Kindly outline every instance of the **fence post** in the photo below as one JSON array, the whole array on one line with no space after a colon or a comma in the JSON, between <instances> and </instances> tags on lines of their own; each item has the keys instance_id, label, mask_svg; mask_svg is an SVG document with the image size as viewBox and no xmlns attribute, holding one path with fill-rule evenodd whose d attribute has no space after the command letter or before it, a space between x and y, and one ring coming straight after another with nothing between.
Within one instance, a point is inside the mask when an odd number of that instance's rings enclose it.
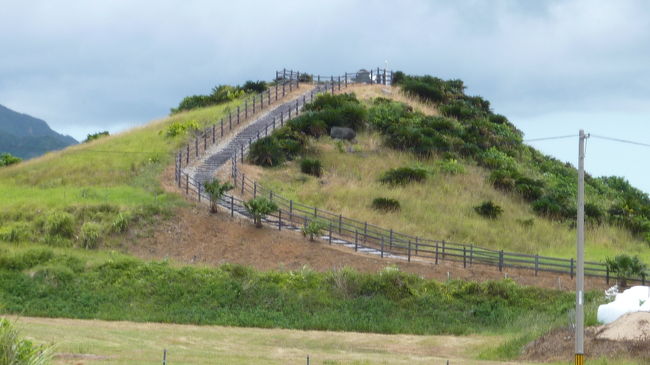
<instances>
[{"instance_id":1,"label":"fence post","mask_svg":"<svg viewBox=\"0 0 650 365\"><path fill-rule=\"evenodd\" d=\"M273 116L272 123L273 129L277 128L276 127L276 118L277 117Z\"/></svg>"},{"instance_id":2,"label":"fence post","mask_svg":"<svg viewBox=\"0 0 650 365\"><path fill-rule=\"evenodd\" d=\"M283 126L283 122L284 120L283 115L283 111L281 111L280 114L280 122L281 126Z\"/></svg>"},{"instance_id":3,"label":"fence post","mask_svg":"<svg viewBox=\"0 0 650 365\"><path fill-rule=\"evenodd\" d=\"M291 92L293 88L293 84L292 80L289 80L289 91Z\"/></svg>"},{"instance_id":4,"label":"fence post","mask_svg":"<svg viewBox=\"0 0 650 365\"><path fill-rule=\"evenodd\" d=\"M299 100L296 100L296 115L300 114L299 113Z\"/></svg>"},{"instance_id":5,"label":"fence post","mask_svg":"<svg viewBox=\"0 0 650 365\"><path fill-rule=\"evenodd\" d=\"M369 82L372 86L373 82L373 71L371 68L370 73L370 82Z\"/></svg>"},{"instance_id":6,"label":"fence post","mask_svg":"<svg viewBox=\"0 0 650 365\"><path fill-rule=\"evenodd\" d=\"M470 247L470 259L469 263L471 267L473 264L473 243Z\"/></svg>"},{"instance_id":7,"label":"fence post","mask_svg":"<svg viewBox=\"0 0 650 365\"><path fill-rule=\"evenodd\" d=\"M195 140L195 154L197 158L199 156L198 143L198 137L196 137Z\"/></svg>"},{"instance_id":8,"label":"fence post","mask_svg":"<svg viewBox=\"0 0 650 365\"><path fill-rule=\"evenodd\" d=\"M610 285L609 284L610 280L609 270L609 268L607 265L606 267L606 284Z\"/></svg>"},{"instance_id":9,"label":"fence post","mask_svg":"<svg viewBox=\"0 0 650 365\"><path fill-rule=\"evenodd\" d=\"M416 235L415 248L415 254L417 257L418 253L419 239Z\"/></svg>"},{"instance_id":10,"label":"fence post","mask_svg":"<svg viewBox=\"0 0 650 365\"><path fill-rule=\"evenodd\" d=\"M272 201L273 201L273 191L269 191L269 200Z\"/></svg>"},{"instance_id":11,"label":"fence post","mask_svg":"<svg viewBox=\"0 0 650 365\"><path fill-rule=\"evenodd\" d=\"M504 261L503 263L504 257L504 252L502 249L499 253L499 271L501 272L503 269Z\"/></svg>"},{"instance_id":12,"label":"fence post","mask_svg":"<svg viewBox=\"0 0 650 365\"><path fill-rule=\"evenodd\" d=\"M189 174L186 174L186 195L190 194L189 193Z\"/></svg>"},{"instance_id":13,"label":"fence post","mask_svg":"<svg viewBox=\"0 0 650 365\"><path fill-rule=\"evenodd\" d=\"M284 97L286 93L285 87L286 83L283 83L282 86L282 97Z\"/></svg>"},{"instance_id":14,"label":"fence post","mask_svg":"<svg viewBox=\"0 0 650 365\"><path fill-rule=\"evenodd\" d=\"M282 221L282 212L280 208L278 211L278 230L281 231Z\"/></svg>"},{"instance_id":15,"label":"fence post","mask_svg":"<svg viewBox=\"0 0 650 365\"><path fill-rule=\"evenodd\" d=\"M314 207L314 218L317 218L318 217L317 212L317 207Z\"/></svg>"},{"instance_id":16,"label":"fence post","mask_svg":"<svg viewBox=\"0 0 650 365\"><path fill-rule=\"evenodd\" d=\"M240 144L241 159L241 163L244 163L244 144Z\"/></svg>"},{"instance_id":17,"label":"fence post","mask_svg":"<svg viewBox=\"0 0 650 365\"><path fill-rule=\"evenodd\" d=\"M408 262L412 261L411 260L411 240L409 240L408 243Z\"/></svg>"},{"instance_id":18,"label":"fence post","mask_svg":"<svg viewBox=\"0 0 650 365\"><path fill-rule=\"evenodd\" d=\"M387 85L386 74L387 70L386 72L386 69L384 69L383 76L383 84L386 85Z\"/></svg>"},{"instance_id":19,"label":"fence post","mask_svg":"<svg viewBox=\"0 0 650 365\"><path fill-rule=\"evenodd\" d=\"M277 102L278 96L278 86L276 83L275 88L275 99Z\"/></svg>"},{"instance_id":20,"label":"fence post","mask_svg":"<svg viewBox=\"0 0 650 365\"><path fill-rule=\"evenodd\" d=\"M286 68L284 68L283 71L283 79L286 79Z\"/></svg>"},{"instance_id":21,"label":"fence post","mask_svg":"<svg viewBox=\"0 0 650 365\"><path fill-rule=\"evenodd\" d=\"M207 151L207 134L204 134L204 152Z\"/></svg>"},{"instance_id":22,"label":"fence post","mask_svg":"<svg viewBox=\"0 0 650 365\"><path fill-rule=\"evenodd\" d=\"M467 246L463 245L463 264L465 269L467 267L466 252L466 247Z\"/></svg>"},{"instance_id":23,"label":"fence post","mask_svg":"<svg viewBox=\"0 0 650 365\"><path fill-rule=\"evenodd\" d=\"M331 77L331 82L330 80L331 88L331 93L334 94L334 79L332 75Z\"/></svg>"},{"instance_id":24,"label":"fence post","mask_svg":"<svg viewBox=\"0 0 650 365\"><path fill-rule=\"evenodd\" d=\"M438 264L439 254L439 245L437 241L434 243L436 243L435 248L435 262L436 266Z\"/></svg>"},{"instance_id":25,"label":"fence post","mask_svg":"<svg viewBox=\"0 0 650 365\"><path fill-rule=\"evenodd\" d=\"M539 262L539 256L537 253L535 256L535 276L539 275L538 274Z\"/></svg>"},{"instance_id":26,"label":"fence post","mask_svg":"<svg viewBox=\"0 0 650 365\"><path fill-rule=\"evenodd\" d=\"M254 185L254 198L256 198L257 190L257 184L255 180Z\"/></svg>"},{"instance_id":27,"label":"fence post","mask_svg":"<svg viewBox=\"0 0 650 365\"><path fill-rule=\"evenodd\" d=\"M231 195L231 217L234 217L234 196Z\"/></svg>"},{"instance_id":28,"label":"fence post","mask_svg":"<svg viewBox=\"0 0 650 365\"><path fill-rule=\"evenodd\" d=\"M242 198L245 190L245 175L246 174L242 173L241 190Z\"/></svg>"},{"instance_id":29,"label":"fence post","mask_svg":"<svg viewBox=\"0 0 650 365\"><path fill-rule=\"evenodd\" d=\"M293 212L292 213L293 207L293 202L294 201L290 200L289 209L289 221L292 222L292 218Z\"/></svg>"},{"instance_id":30,"label":"fence post","mask_svg":"<svg viewBox=\"0 0 650 365\"><path fill-rule=\"evenodd\" d=\"M573 278L573 272L574 260L572 257L570 260L570 278Z\"/></svg>"},{"instance_id":31,"label":"fence post","mask_svg":"<svg viewBox=\"0 0 650 365\"><path fill-rule=\"evenodd\" d=\"M442 242L442 259L444 260L446 257L445 252L446 254L446 243L444 239Z\"/></svg>"},{"instance_id":32,"label":"fence post","mask_svg":"<svg viewBox=\"0 0 650 365\"><path fill-rule=\"evenodd\" d=\"M199 204L201 201L201 184L199 183L197 187L198 199Z\"/></svg>"},{"instance_id":33,"label":"fence post","mask_svg":"<svg viewBox=\"0 0 650 365\"><path fill-rule=\"evenodd\" d=\"M355 246L355 252L359 251L358 250L358 231L359 230L355 229L355 242L354 240Z\"/></svg>"},{"instance_id":34,"label":"fence post","mask_svg":"<svg viewBox=\"0 0 650 365\"><path fill-rule=\"evenodd\" d=\"M390 229L389 242L389 246L392 251L393 237L393 231L394 230Z\"/></svg>"},{"instance_id":35,"label":"fence post","mask_svg":"<svg viewBox=\"0 0 650 365\"><path fill-rule=\"evenodd\" d=\"M249 101L245 100L245 119L249 118L248 117L248 102ZM239 125L239 121L238 119L238 123Z\"/></svg>"},{"instance_id":36,"label":"fence post","mask_svg":"<svg viewBox=\"0 0 650 365\"><path fill-rule=\"evenodd\" d=\"M215 132L216 126L214 123L212 126L212 144L216 143L215 142Z\"/></svg>"},{"instance_id":37,"label":"fence post","mask_svg":"<svg viewBox=\"0 0 650 365\"><path fill-rule=\"evenodd\" d=\"M381 258L385 257L384 256L384 236L381 236Z\"/></svg>"},{"instance_id":38,"label":"fence post","mask_svg":"<svg viewBox=\"0 0 650 365\"><path fill-rule=\"evenodd\" d=\"M364 224L364 243L367 242L367 231L368 225L367 220Z\"/></svg>"},{"instance_id":39,"label":"fence post","mask_svg":"<svg viewBox=\"0 0 650 365\"><path fill-rule=\"evenodd\" d=\"M340 92L341 88L341 78L342 77L338 76L338 89Z\"/></svg>"},{"instance_id":40,"label":"fence post","mask_svg":"<svg viewBox=\"0 0 650 365\"><path fill-rule=\"evenodd\" d=\"M252 113L254 114L256 111L256 107L255 98L253 95L252 100Z\"/></svg>"},{"instance_id":41,"label":"fence post","mask_svg":"<svg viewBox=\"0 0 650 365\"><path fill-rule=\"evenodd\" d=\"M167 364L167 351L168 350L164 349L163 354L163 360L162 364L165 365Z\"/></svg>"},{"instance_id":42,"label":"fence post","mask_svg":"<svg viewBox=\"0 0 650 365\"><path fill-rule=\"evenodd\" d=\"M237 109L237 124L241 123L240 122L240 106L238 106ZM230 129L231 131L232 129L232 122L229 127Z\"/></svg>"},{"instance_id":43,"label":"fence post","mask_svg":"<svg viewBox=\"0 0 650 365\"><path fill-rule=\"evenodd\" d=\"M333 225L331 221L330 220L329 231L329 238L328 238L330 246L332 243L332 227Z\"/></svg>"},{"instance_id":44,"label":"fence post","mask_svg":"<svg viewBox=\"0 0 650 365\"><path fill-rule=\"evenodd\" d=\"M342 214L340 214L339 217L339 230L338 228L339 234L342 234Z\"/></svg>"}]
</instances>

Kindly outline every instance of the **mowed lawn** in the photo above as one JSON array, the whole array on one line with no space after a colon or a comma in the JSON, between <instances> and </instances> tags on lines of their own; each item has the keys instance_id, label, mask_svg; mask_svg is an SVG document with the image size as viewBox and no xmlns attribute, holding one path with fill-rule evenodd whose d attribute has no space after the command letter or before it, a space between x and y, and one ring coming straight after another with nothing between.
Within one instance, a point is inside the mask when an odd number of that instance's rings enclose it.
<instances>
[{"instance_id":1,"label":"mowed lawn","mask_svg":"<svg viewBox=\"0 0 650 365\"><path fill-rule=\"evenodd\" d=\"M500 344L503 338L496 336L437 336L385 335L362 333L243 328L146 323L118 322L23 317L17 319L17 325L22 334L40 343L55 343L56 364L162 364L163 350L167 348L167 364L306 364L308 355L312 364L445 364L447 359L452 364L517 364L521 362L476 361L475 356L483 347Z\"/></svg>"}]
</instances>

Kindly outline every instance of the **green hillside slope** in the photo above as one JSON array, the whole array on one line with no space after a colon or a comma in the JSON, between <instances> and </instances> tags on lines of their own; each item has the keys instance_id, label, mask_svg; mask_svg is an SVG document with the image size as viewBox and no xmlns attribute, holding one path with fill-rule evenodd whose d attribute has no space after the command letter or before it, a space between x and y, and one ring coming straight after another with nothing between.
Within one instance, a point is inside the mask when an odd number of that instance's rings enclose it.
<instances>
[{"instance_id":1,"label":"green hillside slope","mask_svg":"<svg viewBox=\"0 0 650 365\"><path fill-rule=\"evenodd\" d=\"M373 93L362 87L354 90L367 97L360 103L346 95L330 101L323 99L312 106L311 110L272 137L282 146L288 135L308 137L300 153L285 153L289 162L273 168L258 169L252 176L258 176L262 184L289 198L400 232L436 239L467 243L496 249L570 257L575 256L575 199L577 172L573 167L545 155L522 143L522 135L506 118L491 111L485 99L464 95L462 81L447 81L426 77L409 79L403 87L406 92L432 104L437 111L425 114L406 104L391 101L376 87ZM595 178L587 176L587 258L599 261L622 251L650 259L648 244L650 201L645 194L632 187L622 178ZM415 167L427 170L425 182L400 185L383 184L379 180L390 168ZM343 125L363 131L355 143L344 144L322 136L334 125ZM322 176L317 178L300 172L300 161L303 156L320 159L324 169ZM486 201L493 201L504 210L498 219L487 219L477 214L475 207ZM372 200L381 197L394 198L402 205L400 211L385 213L372 208ZM355 123L349 108L358 109L359 121Z\"/></svg>"},{"instance_id":2,"label":"green hillside slope","mask_svg":"<svg viewBox=\"0 0 650 365\"><path fill-rule=\"evenodd\" d=\"M174 153L186 139L188 135L166 136L166 128L173 123L197 122L200 126L220 118L227 108L238 105L239 100L224 104L178 114L127 132L75 146L16 165L0 169L0 240L18 242L38 242L56 246L94 246L116 233L124 231L132 224L168 212L171 207L181 202L177 197L163 192L160 181L160 176L164 168L173 163Z\"/></svg>"}]
</instances>

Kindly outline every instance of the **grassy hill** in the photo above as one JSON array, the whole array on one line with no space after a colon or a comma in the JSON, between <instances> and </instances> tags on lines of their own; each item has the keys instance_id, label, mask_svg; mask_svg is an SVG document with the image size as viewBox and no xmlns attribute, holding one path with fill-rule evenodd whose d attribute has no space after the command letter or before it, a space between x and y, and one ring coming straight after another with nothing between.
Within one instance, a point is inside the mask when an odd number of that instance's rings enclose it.
<instances>
[{"instance_id":1,"label":"grassy hill","mask_svg":"<svg viewBox=\"0 0 650 365\"><path fill-rule=\"evenodd\" d=\"M329 123L349 123L320 115L326 109L309 112L289 127L308 136L305 150L272 168L249 166L247 175L257 177L263 185L286 197L403 233L518 252L569 257L575 256L575 197L577 174L573 167L542 154L523 144L521 133L502 116L492 113L480 97L468 97L472 102L481 104L484 116L470 116L476 110L463 104L457 111L457 98L450 102L436 101L403 93L393 88L392 94L386 94L380 86L361 86L351 89L362 100L358 107L365 109L367 125L359 124L360 133L355 143L341 143L323 135L330 126L326 125L314 136L312 125L318 125L320 118ZM647 196L632 187L621 178L595 178L587 176L587 259L598 261L621 252L639 255L647 262L650 258L644 222ZM403 167L426 170L427 177L423 182L398 185L381 183L380 179L388 170ZM323 163L323 176L316 177L301 173L300 164L302 157L317 158ZM473 209L485 201L493 201L504 210L499 219L485 219ZM385 213L372 208L372 200L380 196L398 200L402 207L398 212ZM281 130L275 134L279 140L289 133Z\"/></svg>"},{"instance_id":2,"label":"grassy hill","mask_svg":"<svg viewBox=\"0 0 650 365\"><path fill-rule=\"evenodd\" d=\"M188 137L182 134L172 137L167 136L166 129L173 124L195 122L200 126L220 118L227 109L237 105L239 100L224 104L177 114L168 118L116 135L75 146L15 165L0 169L0 199L3 203L0 209L0 240L12 242L25 242L46 244L50 246L69 247L95 246L101 242L110 245L111 236L125 231L132 225L169 213L171 208L183 202L177 197L164 192L161 186L161 174L166 167L173 163L173 154Z\"/></svg>"}]
</instances>

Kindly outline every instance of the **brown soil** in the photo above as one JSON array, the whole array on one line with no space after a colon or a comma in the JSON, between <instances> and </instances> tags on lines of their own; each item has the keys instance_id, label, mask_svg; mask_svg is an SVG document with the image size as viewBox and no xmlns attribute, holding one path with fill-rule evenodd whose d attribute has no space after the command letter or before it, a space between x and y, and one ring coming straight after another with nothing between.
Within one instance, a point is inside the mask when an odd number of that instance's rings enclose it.
<instances>
[{"instance_id":1,"label":"brown soil","mask_svg":"<svg viewBox=\"0 0 650 365\"><path fill-rule=\"evenodd\" d=\"M330 245L325 241L310 242L299 233L269 227L255 228L251 222L242 218L231 218L227 212L211 214L206 206L191 203L189 207L179 208L174 217L161 222L144 238L132 238L125 241L124 245L129 252L145 259L167 259L184 264L219 265L225 263L235 263L254 267L259 270L296 270L306 266L319 271L351 267L362 272L375 272L394 264L403 271L438 280L459 279L482 281L508 277L521 284L573 291L576 283L566 275L541 273L536 277L530 270L504 269L503 273L494 267L475 265L464 268L462 263L442 262L436 265L432 262L407 262L397 259L380 258L369 254L357 253L351 249L335 245ZM166 190L179 193L173 182L173 165L165 171L162 181ZM587 278L586 283L587 288L606 288L604 280Z\"/></svg>"},{"instance_id":2,"label":"brown soil","mask_svg":"<svg viewBox=\"0 0 650 365\"><path fill-rule=\"evenodd\" d=\"M600 338L600 334L603 330L604 326L585 328L585 337L584 348L587 359L607 358L616 360L629 359L633 359L644 364L650 364L650 337L619 341ZM524 350L524 354L521 359L529 361L562 361L572 358L575 351L574 331L566 328L561 328L554 330L534 341L528 344Z\"/></svg>"}]
</instances>

